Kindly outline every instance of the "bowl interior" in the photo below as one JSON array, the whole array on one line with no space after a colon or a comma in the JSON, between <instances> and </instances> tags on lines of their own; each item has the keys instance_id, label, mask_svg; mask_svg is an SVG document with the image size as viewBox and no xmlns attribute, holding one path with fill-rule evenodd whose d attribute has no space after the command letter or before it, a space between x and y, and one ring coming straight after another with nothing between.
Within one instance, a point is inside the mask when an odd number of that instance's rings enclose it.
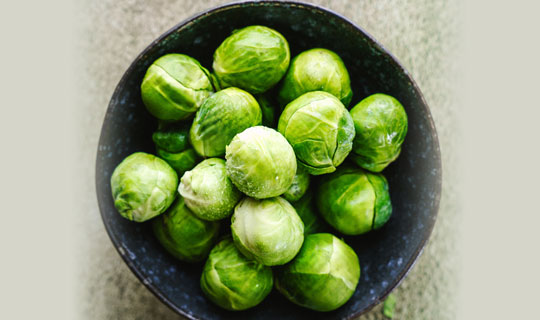
<instances>
[{"instance_id":1,"label":"bowl interior","mask_svg":"<svg viewBox=\"0 0 540 320\"><path fill-rule=\"evenodd\" d=\"M175 27L150 45L131 65L116 88L105 117L98 149L96 168L96 182L99 206L104 223L112 241L128 265L144 284L173 309L187 317L199 319L232 319L236 318L281 319L295 319L304 316L314 319L335 319L350 318L366 311L386 296L406 274L420 253L431 232L437 213L441 184L441 165L437 137L429 111L417 87L404 69L380 46L361 30L340 16L312 5L288 2L255 2L232 4L211 10ZM197 58L205 68L211 69L213 52L232 30L254 24L266 25L281 32L289 42L292 57L304 50L316 47L323 47L334 51L342 57L351 75L353 91L352 106L368 95L381 92L395 96L405 106L409 119L409 130L400 157L383 172L389 181L393 211L392 219L381 229L364 236L342 238L357 251L361 265L361 277L355 294L347 304L335 311L326 313L315 313L290 303L274 290L257 308L240 312L229 312L217 307L203 297L199 284L201 265L191 265L177 261L163 250L154 237L148 223L138 224L122 218L114 208L109 181L114 168L128 155L137 151L153 152L151 134L156 127L156 122L144 108L140 95L140 84L148 66L161 55L174 52L183 53Z\"/></svg>"}]
</instances>

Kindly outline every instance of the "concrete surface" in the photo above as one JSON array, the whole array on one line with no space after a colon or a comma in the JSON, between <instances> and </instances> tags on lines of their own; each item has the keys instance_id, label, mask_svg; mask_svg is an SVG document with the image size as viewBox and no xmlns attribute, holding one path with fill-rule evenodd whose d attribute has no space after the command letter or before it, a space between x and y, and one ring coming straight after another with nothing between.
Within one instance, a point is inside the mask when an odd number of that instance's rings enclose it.
<instances>
[{"instance_id":1,"label":"concrete surface","mask_svg":"<svg viewBox=\"0 0 540 320\"><path fill-rule=\"evenodd\" d=\"M77 13L77 51L80 58L77 71L80 76L77 86L80 98L77 107L79 129L77 138L80 148L77 165L81 181L77 196L80 209L77 213L76 235L78 251L77 258L77 294L80 319L182 319L158 300L136 279L112 246L101 221L95 195L94 176L95 155L101 125L109 99L119 79L134 57L151 41L169 28L193 14L228 1L158 0L154 1L132 0L119 1L109 0L79 1ZM395 319L434 320L456 319L454 297L459 261L457 250L459 240L456 234L460 221L456 183L457 158L455 153L459 129L456 121L459 105L454 93L456 76L458 72L457 60L460 5L457 1L412 0L408 1L385 0L345 1L317 0L312 2L329 8L348 17L374 36L402 62L418 83L431 109L439 135L443 160L443 192L438 220L431 238L421 257L408 276L394 292L397 300ZM379 305L360 319L384 319Z\"/></svg>"}]
</instances>

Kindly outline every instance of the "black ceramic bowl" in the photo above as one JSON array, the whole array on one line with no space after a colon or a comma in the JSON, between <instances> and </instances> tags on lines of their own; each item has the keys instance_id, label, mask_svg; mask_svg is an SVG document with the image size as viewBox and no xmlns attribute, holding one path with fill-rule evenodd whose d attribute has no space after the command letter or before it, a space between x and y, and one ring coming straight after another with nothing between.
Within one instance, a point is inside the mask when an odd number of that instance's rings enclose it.
<instances>
[{"instance_id":1,"label":"black ceramic bowl","mask_svg":"<svg viewBox=\"0 0 540 320\"><path fill-rule=\"evenodd\" d=\"M353 318L365 312L378 303L403 279L421 252L432 230L438 209L441 187L441 163L437 136L429 110L420 91L405 69L380 45L360 28L343 17L326 9L309 4L294 2L255 1L230 4L204 12L174 27L149 45L133 62L124 74L111 99L102 128L97 155L96 172L97 195L102 217L109 236L124 260L139 279L160 299L174 310L190 319L297 319L304 316L313 319L334 319ZM313 312L290 303L275 290L258 306L248 311L230 312L219 308L203 297L199 284L202 265L190 265L178 261L164 251L154 237L148 224L131 222L121 217L114 208L110 186L110 175L123 158L136 151L153 152L151 135L157 124L144 107L140 95L140 84L147 68L156 59L162 55L173 52L183 53L196 58L207 68L211 68L213 52L232 30L254 24L266 25L281 32L289 42L292 56L312 47L323 47L334 51L342 57L351 75L354 95L352 106L368 95L381 92L395 96L405 106L409 119L409 129L400 158L383 171L389 182L394 213L389 222L381 229L364 236L345 237L345 241L356 250L361 264L361 277L355 294L346 304L337 310L326 313Z\"/></svg>"}]
</instances>

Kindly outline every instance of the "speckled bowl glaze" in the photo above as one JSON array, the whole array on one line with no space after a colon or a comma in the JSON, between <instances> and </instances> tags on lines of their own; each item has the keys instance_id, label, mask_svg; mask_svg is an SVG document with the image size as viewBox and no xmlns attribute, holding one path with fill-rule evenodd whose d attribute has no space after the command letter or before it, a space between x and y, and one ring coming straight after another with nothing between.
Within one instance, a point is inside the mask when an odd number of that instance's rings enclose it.
<instances>
[{"instance_id":1,"label":"speckled bowl glaze","mask_svg":"<svg viewBox=\"0 0 540 320\"><path fill-rule=\"evenodd\" d=\"M96 163L96 183L99 206L104 224L111 239L123 259L139 279L160 299L178 313L192 319L297 319L305 317L311 319L349 319L357 317L381 301L404 277L416 261L432 231L437 214L441 190L441 161L436 131L428 108L415 82L391 54L360 28L343 17L326 9L309 4L294 2L254 1L230 4L209 10L177 25L149 45L132 63L120 81L111 99L102 128ZM187 54L197 59L207 68L211 68L213 52L232 30L254 24L266 25L281 32L289 41L292 57L307 48L322 47L333 50L342 57L351 75L354 95L351 107L370 94L381 92L395 96L405 106L409 119L409 131L399 159L383 171L389 182L394 213L389 222L381 229L363 236L343 238L357 252L361 265L361 277L355 294L344 306L332 312L320 313L301 308L289 302L275 290L258 306L250 310L238 312L226 311L214 305L202 295L199 282L202 266L179 262L163 250L153 235L149 223L135 223L122 218L114 208L109 181L114 168L128 155L137 151L153 152L151 134L156 127L156 122L144 108L140 94L140 84L148 66L161 55L174 52Z\"/></svg>"}]
</instances>

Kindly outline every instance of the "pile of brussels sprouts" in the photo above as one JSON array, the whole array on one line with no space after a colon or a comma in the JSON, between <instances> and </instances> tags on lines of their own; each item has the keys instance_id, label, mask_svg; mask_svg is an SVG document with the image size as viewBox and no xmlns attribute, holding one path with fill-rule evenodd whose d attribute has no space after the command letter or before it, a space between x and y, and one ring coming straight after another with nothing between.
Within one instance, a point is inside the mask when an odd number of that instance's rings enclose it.
<instances>
[{"instance_id":1,"label":"pile of brussels sprouts","mask_svg":"<svg viewBox=\"0 0 540 320\"><path fill-rule=\"evenodd\" d=\"M256 306L275 288L293 303L318 311L330 311L342 306L353 294L360 278L360 267L357 255L344 241L329 232L336 231L345 235L360 235L383 226L390 217L392 210L387 180L380 172L398 157L407 131L407 116L402 106L395 98L381 93L368 96L349 110L352 97L349 74L341 58L331 50L316 48L302 52L291 60L288 42L279 32L264 26L251 26L235 31L215 50L212 74L194 58L181 54L167 54L156 60L148 69L141 85L142 100L148 111L160 122L152 137L155 144L155 155L139 152L130 155L117 166L110 178L115 207L123 217L138 222L150 220L156 237L166 250L179 260L192 263L205 261L200 280L201 290L209 300L228 310L242 310Z\"/></svg>"}]
</instances>

